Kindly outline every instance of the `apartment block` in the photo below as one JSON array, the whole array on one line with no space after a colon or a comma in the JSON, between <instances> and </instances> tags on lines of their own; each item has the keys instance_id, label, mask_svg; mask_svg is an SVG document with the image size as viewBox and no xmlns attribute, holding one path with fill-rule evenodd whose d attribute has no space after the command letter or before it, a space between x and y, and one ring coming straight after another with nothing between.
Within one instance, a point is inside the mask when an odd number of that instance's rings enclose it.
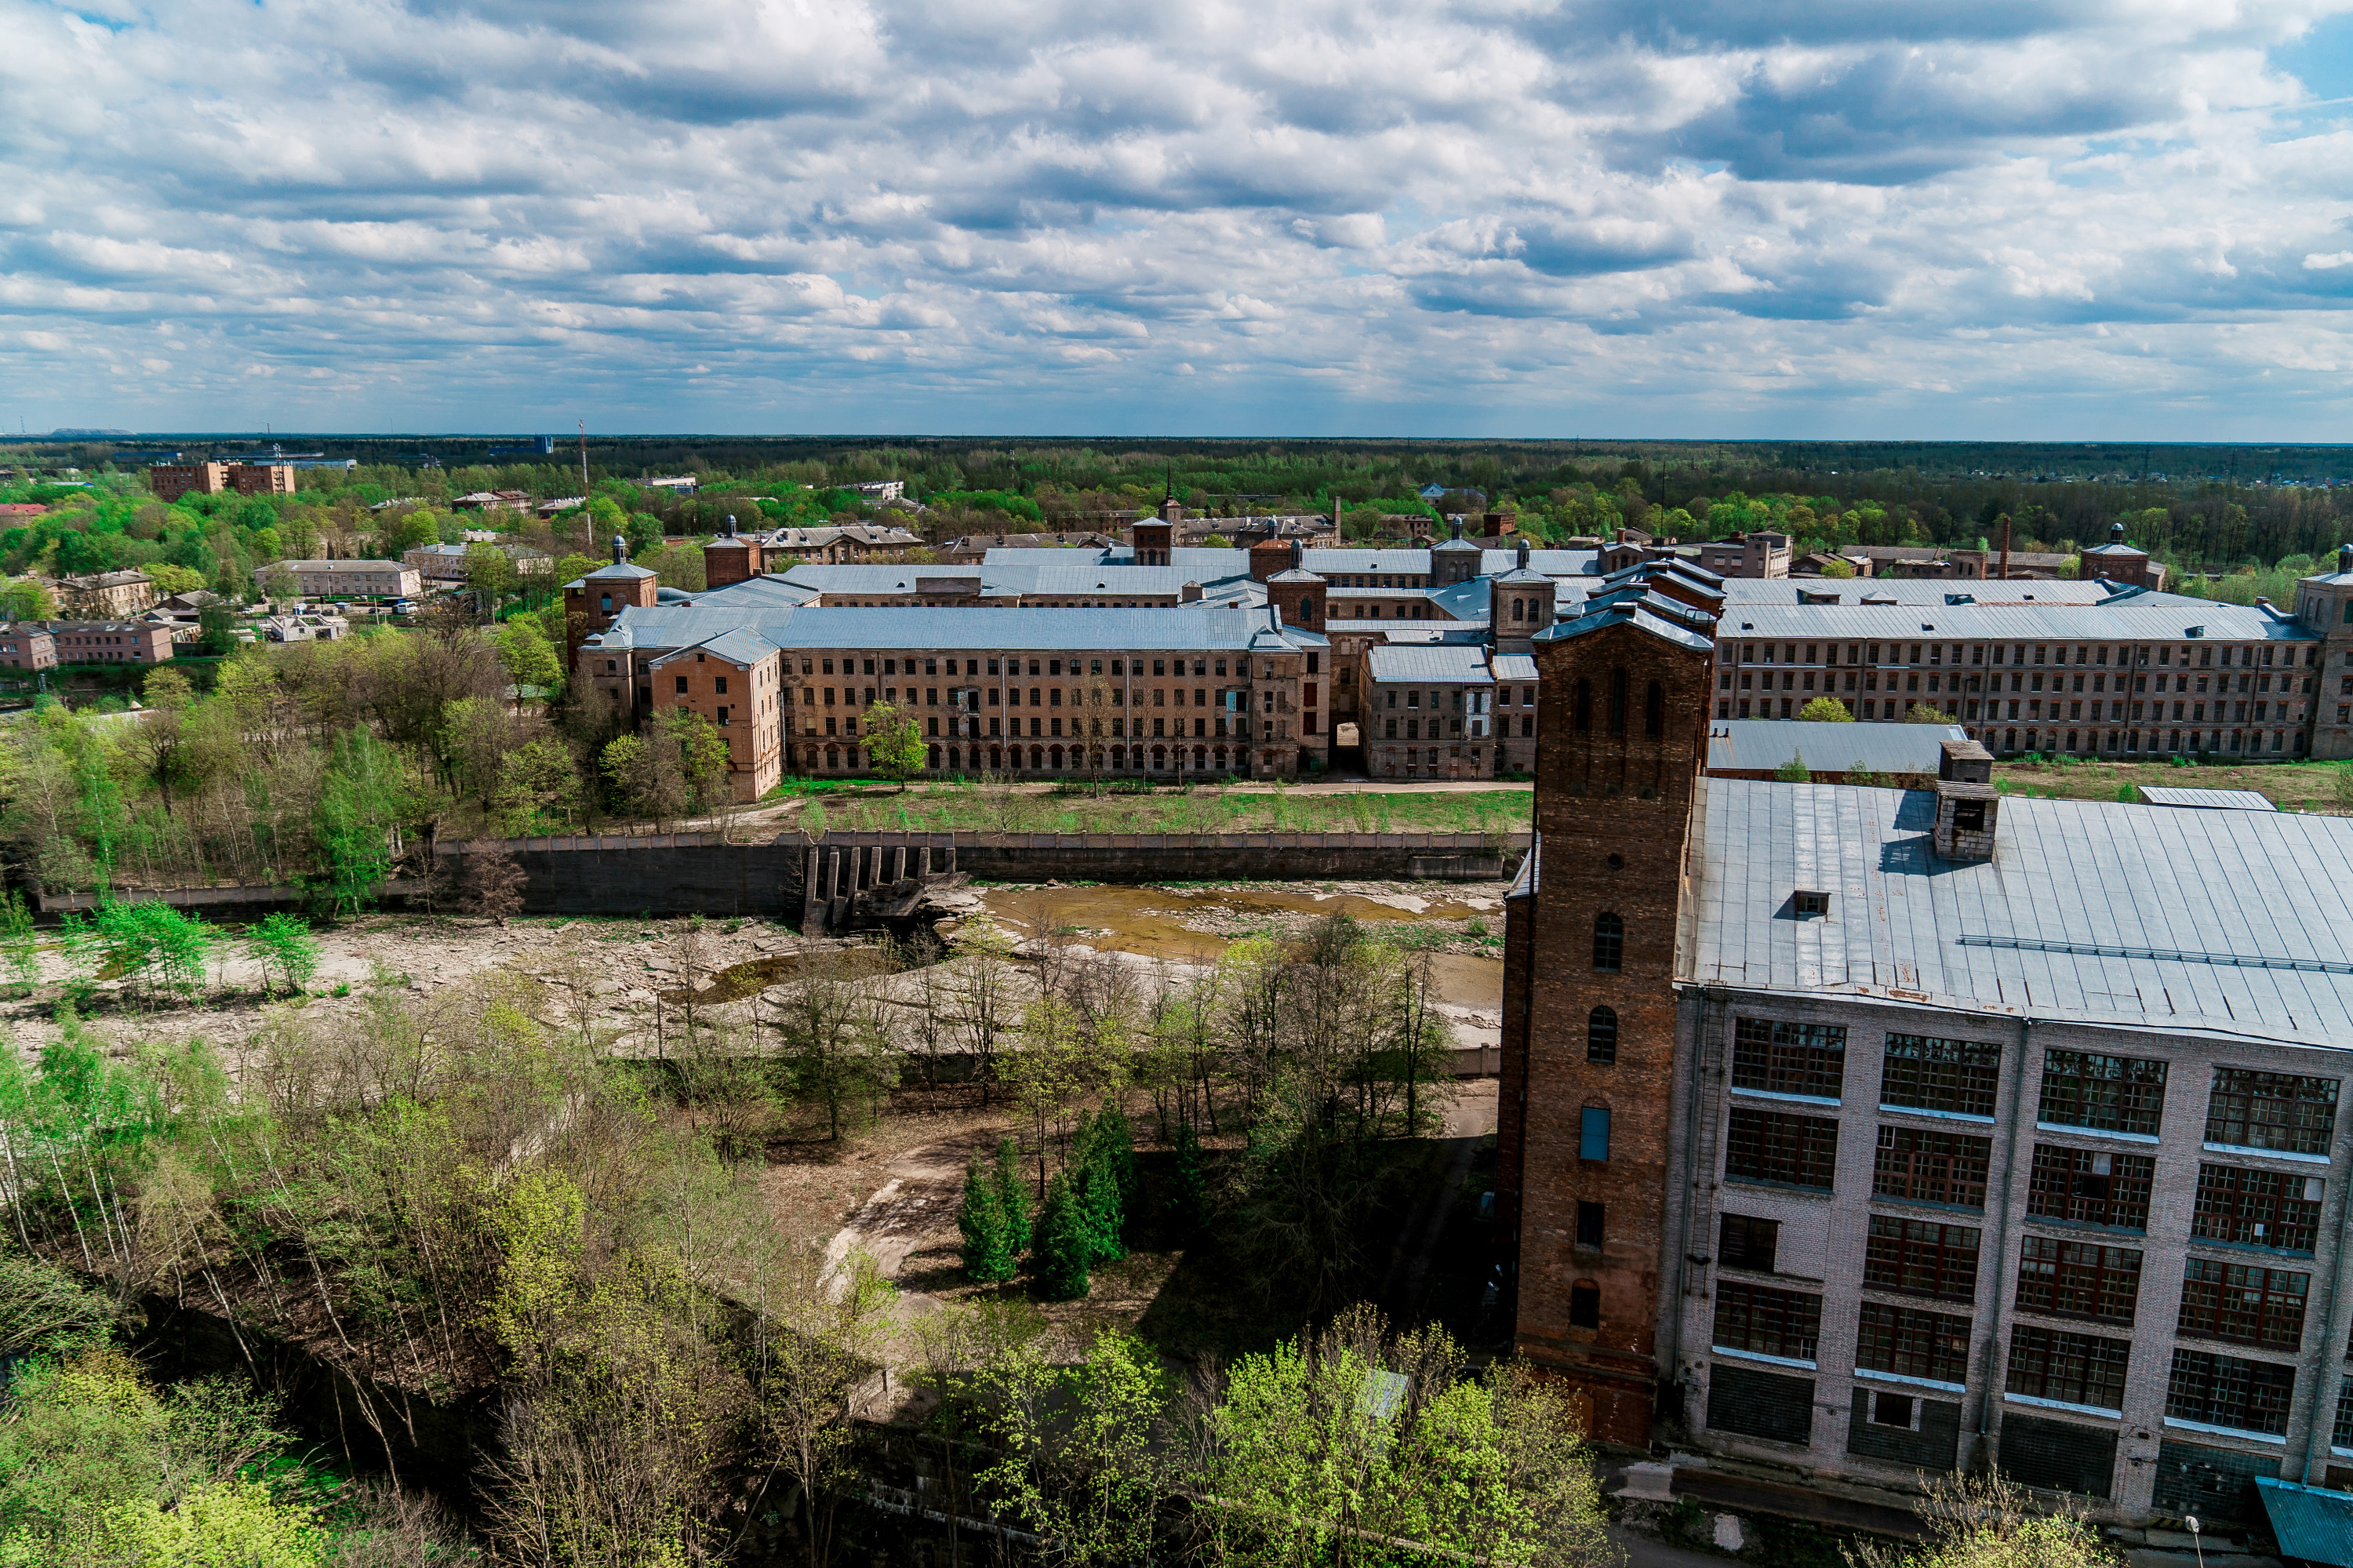
<instances>
[{"instance_id":1,"label":"apartment block","mask_svg":"<svg viewBox=\"0 0 2353 1568\"><path fill-rule=\"evenodd\" d=\"M255 569L252 576L257 588L280 568L293 575L298 592L306 597L413 598L422 591L423 577L414 566L383 559L290 559Z\"/></svg>"}]
</instances>

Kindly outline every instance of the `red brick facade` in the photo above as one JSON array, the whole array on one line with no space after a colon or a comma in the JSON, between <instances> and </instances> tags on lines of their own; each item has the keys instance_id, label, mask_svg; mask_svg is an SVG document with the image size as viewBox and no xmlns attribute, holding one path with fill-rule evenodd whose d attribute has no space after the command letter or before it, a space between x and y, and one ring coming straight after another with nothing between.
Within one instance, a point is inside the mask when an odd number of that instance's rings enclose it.
<instances>
[{"instance_id":1,"label":"red brick facade","mask_svg":"<svg viewBox=\"0 0 2353 1568\"><path fill-rule=\"evenodd\" d=\"M1556 1370L1577 1391L1595 1437L1641 1446L1650 1442L1659 1372L1654 1361L1675 1036L1674 977L1679 896L1694 787L1704 754L1710 653L1631 616L1536 645L1542 688L1535 811L1541 848L1534 891L1508 904L1498 1204L1516 1301L1515 1347L1523 1356ZM1608 916L1622 929L1617 969L1607 969ZM1606 1129L1589 1124L1588 1110L1608 1113Z\"/></svg>"}]
</instances>

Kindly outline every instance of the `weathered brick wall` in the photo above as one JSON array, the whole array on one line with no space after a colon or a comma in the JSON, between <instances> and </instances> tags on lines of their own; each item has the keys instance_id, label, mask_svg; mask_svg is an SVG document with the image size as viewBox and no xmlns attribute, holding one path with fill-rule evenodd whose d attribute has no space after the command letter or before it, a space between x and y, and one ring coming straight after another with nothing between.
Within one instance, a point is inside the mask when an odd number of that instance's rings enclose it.
<instances>
[{"instance_id":1,"label":"weathered brick wall","mask_svg":"<svg viewBox=\"0 0 2353 1568\"><path fill-rule=\"evenodd\" d=\"M1506 1023L1499 1201L1515 1241L1516 1345L1524 1355L1556 1367L1591 1404L1591 1431L1612 1442L1648 1444L1657 1386L1654 1357L1675 1035L1674 961L1686 832L1707 713L1708 656L1623 623L1539 647L1542 694L1536 815L1543 850L1535 896L1514 902L1507 922ZM1623 921L1623 963L1615 974L1595 969L1596 918L1607 912ZM1580 1159L1581 1112L1589 1106L1610 1112L1608 1160ZM1607 1005L1617 1016L1615 1063L1588 1062L1590 1014ZM1578 1202L1601 1204L1604 1239L1599 1248L1577 1245ZM1584 1287L1599 1291L1598 1325L1571 1322L1572 1293ZM1660 684L1663 720L1656 736L1646 732L1651 683ZM1622 717L1612 720L1612 691L1619 671L1626 676ZM1590 693L1584 728L1577 722L1579 683Z\"/></svg>"}]
</instances>

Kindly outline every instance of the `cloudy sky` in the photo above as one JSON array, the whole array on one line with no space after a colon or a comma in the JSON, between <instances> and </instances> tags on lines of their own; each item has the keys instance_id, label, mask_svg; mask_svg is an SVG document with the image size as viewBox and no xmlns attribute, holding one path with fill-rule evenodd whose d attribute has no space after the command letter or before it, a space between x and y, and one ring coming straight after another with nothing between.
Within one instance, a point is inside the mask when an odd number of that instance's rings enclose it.
<instances>
[{"instance_id":1,"label":"cloudy sky","mask_svg":"<svg viewBox=\"0 0 2353 1568\"><path fill-rule=\"evenodd\" d=\"M2353 440L2353 0L574 0L0 1L0 417L10 429L91 425L152 429L625 430Z\"/></svg>"}]
</instances>

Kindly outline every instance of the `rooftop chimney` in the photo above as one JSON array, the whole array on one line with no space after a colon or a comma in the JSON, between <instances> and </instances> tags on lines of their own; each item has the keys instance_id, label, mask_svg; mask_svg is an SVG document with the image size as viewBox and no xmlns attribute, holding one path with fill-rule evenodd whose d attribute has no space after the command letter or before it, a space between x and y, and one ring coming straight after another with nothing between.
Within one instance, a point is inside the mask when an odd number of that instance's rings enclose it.
<instances>
[{"instance_id":1,"label":"rooftop chimney","mask_svg":"<svg viewBox=\"0 0 2353 1568\"><path fill-rule=\"evenodd\" d=\"M1986 861L1994 858L2000 794L1992 784L1940 779L1937 785L1933 843L1936 855L1947 861Z\"/></svg>"},{"instance_id":2,"label":"rooftop chimney","mask_svg":"<svg viewBox=\"0 0 2353 1568\"><path fill-rule=\"evenodd\" d=\"M2000 561L1999 575L2000 579L2007 580L2010 577L2011 534L2011 521L2005 513L2000 519Z\"/></svg>"}]
</instances>

